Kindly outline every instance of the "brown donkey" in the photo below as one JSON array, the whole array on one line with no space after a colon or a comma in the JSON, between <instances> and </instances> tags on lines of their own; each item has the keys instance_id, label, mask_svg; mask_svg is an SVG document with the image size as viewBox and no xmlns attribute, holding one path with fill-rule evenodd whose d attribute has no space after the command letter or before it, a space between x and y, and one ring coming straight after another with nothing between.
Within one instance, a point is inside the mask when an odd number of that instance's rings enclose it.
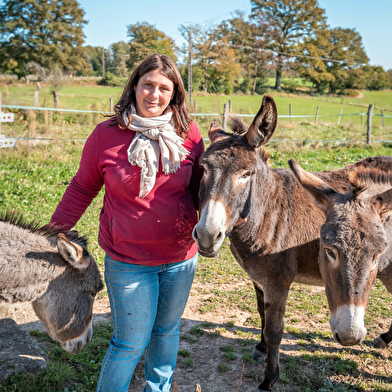
<instances>
[{"instance_id":1,"label":"brown donkey","mask_svg":"<svg viewBox=\"0 0 392 392\"><path fill-rule=\"evenodd\" d=\"M326 183L314 175L303 170L293 158L289 163L300 182L309 193L315 205L323 211L326 217L320 233L319 264L325 287L331 314L330 323L334 339L343 345L349 346L365 340L366 332L364 321L364 315L368 301L371 287L377 276L391 294L392 292L392 255L389 246L392 239L392 172L383 170L385 167L365 169L361 167L353 169L349 174L351 186L347 193L337 192ZM392 329L386 333L381 335L374 343L376 347L385 348L392 339Z\"/></svg>"},{"instance_id":2,"label":"brown donkey","mask_svg":"<svg viewBox=\"0 0 392 392\"><path fill-rule=\"evenodd\" d=\"M200 220L194 229L193 235L203 256L212 257L216 255L226 236L230 238L230 248L236 259L252 279L256 291L258 309L261 319L261 341L255 348L252 354L255 359L261 361L262 352L267 352L267 363L264 379L258 390L270 391L279 376L279 348L283 333L283 321L286 301L291 284L296 282L314 285L324 285L318 262L320 229L325 220L325 214L313 204L312 198L299 182L291 170L270 168L268 154L263 147L271 137L277 125L277 113L276 106L272 98L266 95L263 99L261 107L249 128L239 118L233 118L232 125L234 134L225 133L217 123L212 124L209 134L212 143L200 160L204 170L200 191ZM367 159L339 170L314 174L336 191L344 193L350 189L349 172L356 168L378 167L385 171L392 170L392 158L378 157Z\"/></svg>"},{"instance_id":3,"label":"brown donkey","mask_svg":"<svg viewBox=\"0 0 392 392\"><path fill-rule=\"evenodd\" d=\"M34 310L51 338L60 342L63 349L71 353L79 352L92 338L92 309L95 295L103 288L100 272L92 256L87 250L85 238L80 236L75 231L64 234L53 228L47 227L41 227L36 223L27 223L21 216L14 213L0 214L0 301L15 302L21 301L32 302Z\"/></svg>"}]
</instances>

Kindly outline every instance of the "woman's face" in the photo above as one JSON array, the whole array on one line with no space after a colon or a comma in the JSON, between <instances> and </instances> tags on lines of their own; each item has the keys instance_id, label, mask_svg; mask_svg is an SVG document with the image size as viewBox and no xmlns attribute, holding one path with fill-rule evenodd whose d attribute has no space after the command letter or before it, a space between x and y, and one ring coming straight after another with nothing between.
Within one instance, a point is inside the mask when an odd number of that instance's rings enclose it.
<instances>
[{"instance_id":1,"label":"woman's face","mask_svg":"<svg viewBox=\"0 0 392 392\"><path fill-rule=\"evenodd\" d=\"M136 111L139 116L144 117L155 117L160 116L169 104L174 92L174 83L159 69L151 71L140 78L135 88L136 98Z\"/></svg>"}]
</instances>

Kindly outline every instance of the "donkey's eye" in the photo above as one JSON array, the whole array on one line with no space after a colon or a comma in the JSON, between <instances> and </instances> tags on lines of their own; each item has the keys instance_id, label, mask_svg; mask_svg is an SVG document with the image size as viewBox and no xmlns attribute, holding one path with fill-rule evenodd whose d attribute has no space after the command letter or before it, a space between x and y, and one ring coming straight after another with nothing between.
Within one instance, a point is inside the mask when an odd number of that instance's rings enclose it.
<instances>
[{"instance_id":1,"label":"donkey's eye","mask_svg":"<svg viewBox=\"0 0 392 392\"><path fill-rule=\"evenodd\" d=\"M243 174L240 178L242 179L246 179L251 176L251 172L249 171L247 171L247 172Z\"/></svg>"},{"instance_id":2,"label":"donkey's eye","mask_svg":"<svg viewBox=\"0 0 392 392\"><path fill-rule=\"evenodd\" d=\"M334 261L336 261L336 254L329 248L325 248L325 251L328 257L332 259Z\"/></svg>"}]
</instances>

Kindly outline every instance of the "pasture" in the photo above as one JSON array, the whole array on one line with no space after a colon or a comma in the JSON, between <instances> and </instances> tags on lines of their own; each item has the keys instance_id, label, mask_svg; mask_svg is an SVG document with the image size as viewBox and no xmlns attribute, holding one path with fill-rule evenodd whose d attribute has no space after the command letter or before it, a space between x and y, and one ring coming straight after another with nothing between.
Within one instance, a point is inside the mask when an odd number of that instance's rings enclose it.
<instances>
[{"instance_id":1,"label":"pasture","mask_svg":"<svg viewBox=\"0 0 392 392\"><path fill-rule=\"evenodd\" d=\"M172 390L178 392L195 391L198 383L202 392L255 391L261 379L263 367L251 358L250 354L259 337L259 320L253 286L247 276L231 255L227 240L215 259L200 258L195 281L184 318L178 362ZM295 283L289 295L285 316L285 326L281 352L281 377L275 385L275 391L392 391L392 353L390 349L376 350L370 344L373 339L386 330L392 319L392 297L376 280L365 318L368 334L363 344L346 349L333 342L329 326L329 312L324 290ZM0 209L15 209L44 223L48 221L69 182L77 169L83 144L75 139L85 139L91 131L94 123L101 120L99 116L71 114L55 114L50 125L45 128L43 114L37 115L34 133L29 129L33 120L23 112L15 124L2 124L2 133L8 136L48 138L58 139L50 141L18 140L15 149L2 149L0 155ZM388 143L376 143L371 146L353 142L343 145L337 143L305 142L318 136L344 137L365 132L359 124L345 123L341 125L315 124L311 120L299 122L281 121L275 137L286 134L288 139L297 139L301 142L270 142L267 146L273 167L288 167L287 161L293 156L306 171L330 170L372 155L392 155L392 145ZM110 339L111 329L110 322L95 326L92 342L76 355L67 354L44 333L37 331L30 332L47 352L50 360L46 369L37 374L26 374L13 377L0 386L0 392L95 391L101 363ZM100 87L64 87L59 94L61 107L89 109L89 105L100 104L99 110L106 110L109 98L118 96L120 90ZM103 195L101 191L75 228L89 238L89 249L103 271L103 253L97 244L98 220ZM231 97L211 96L207 97L197 96L198 106L213 113L231 98L235 112L256 113L262 97L235 96ZM274 96L278 105L279 114L287 114L289 100L294 108L303 106L304 113L315 112L316 107L325 104L312 99ZM31 93L13 94L13 87L8 87L7 104L32 105L35 88L31 87ZM139 365L129 390L140 391L143 378L143 367ZM198 122L205 137L211 117ZM392 131L392 122L389 126L376 128L380 134ZM48 89L46 107L52 106L52 97ZM107 301L105 291L99 295L98 301ZM347 108L357 112L358 108L347 104Z\"/></svg>"},{"instance_id":2,"label":"pasture","mask_svg":"<svg viewBox=\"0 0 392 392\"><path fill-rule=\"evenodd\" d=\"M301 96L270 91L277 105L279 117L278 126L273 139L299 145L317 141L322 144L340 141L348 144L357 141L366 142L366 130L367 113L369 104L376 104L372 121L372 140L376 142L385 141L392 141L392 117L384 117L384 127L380 114L382 109L385 116L391 116L392 91L364 92L362 98L317 97ZM42 138L84 140L92 130L95 124L105 118L101 115L96 113L56 112L40 110L28 111L17 109L9 109L15 113L15 124L2 123L2 133L8 136L30 138ZM197 113L193 117L205 138L211 121L222 122L223 105L231 101L233 113L252 115L256 114L261 102L261 96L235 95L231 96L213 95L206 96L199 93L193 95L193 101L197 101ZM121 88L97 86L63 86L58 91L60 108L90 111L110 111L110 97L116 103L121 93ZM5 86L0 86L3 104L26 106L33 106L35 86ZM43 86L39 93L38 106L50 108L54 106L51 86ZM316 108L319 107L319 116L315 125ZM249 123L252 117L243 117L244 121ZM292 118L288 118L290 105ZM196 108L191 108L189 112L194 113ZM339 122L341 110L343 114ZM207 116L203 114L216 114Z\"/></svg>"}]
</instances>

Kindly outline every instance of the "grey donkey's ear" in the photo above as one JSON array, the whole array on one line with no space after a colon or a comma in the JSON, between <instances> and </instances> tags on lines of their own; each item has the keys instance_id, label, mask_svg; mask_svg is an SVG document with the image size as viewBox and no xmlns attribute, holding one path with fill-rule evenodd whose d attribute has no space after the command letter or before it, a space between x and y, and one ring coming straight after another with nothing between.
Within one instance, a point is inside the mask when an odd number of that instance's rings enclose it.
<instances>
[{"instance_id":1,"label":"grey donkey's ear","mask_svg":"<svg viewBox=\"0 0 392 392\"><path fill-rule=\"evenodd\" d=\"M301 184L308 193L309 194L314 205L326 213L327 213L332 204L335 202L336 198L340 194L333 189L326 183L322 180L316 176L302 169L298 163L293 157L288 162L291 169L294 173Z\"/></svg>"},{"instance_id":2,"label":"grey donkey's ear","mask_svg":"<svg viewBox=\"0 0 392 392\"><path fill-rule=\"evenodd\" d=\"M75 269L83 270L87 268L90 263L90 257L85 255L84 249L79 245L71 241L67 238L65 234L59 233L56 238L57 247L61 256Z\"/></svg>"},{"instance_id":3,"label":"grey donkey's ear","mask_svg":"<svg viewBox=\"0 0 392 392\"><path fill-rule=\"evenodd\" d=\"M268 95L264 95L261 106L258 112L248 130L244 136L248 143L252 148L256 148L262 145L265 145L272 136L276 128L277 122L277 110L276 105L272 97Z\"/></svg>"},{"instance_id":4,"label":"grey donkey's ear","mask_svg":"<svg viewBox=\"0 0 392 392\"><path fill-rule=\"evenodd\" d=\"M216 122L212 122L208 133L209 138L211 141L213 143L223 138L230 136L230 134L226 133L221 126L221 125Z\"/></svg>"},{"instance_id":5,"label":"grey donkey's ear","mask_svg":"<svg viewBox=\"0 0 392 392\"><path fill-rule=\"evenodd\" d=\"M381 218L388 215L392 212L392 189L390 189L380 194L372 196L370 200L374 211L379 214Z\"/></svg>"}]
</instances>

